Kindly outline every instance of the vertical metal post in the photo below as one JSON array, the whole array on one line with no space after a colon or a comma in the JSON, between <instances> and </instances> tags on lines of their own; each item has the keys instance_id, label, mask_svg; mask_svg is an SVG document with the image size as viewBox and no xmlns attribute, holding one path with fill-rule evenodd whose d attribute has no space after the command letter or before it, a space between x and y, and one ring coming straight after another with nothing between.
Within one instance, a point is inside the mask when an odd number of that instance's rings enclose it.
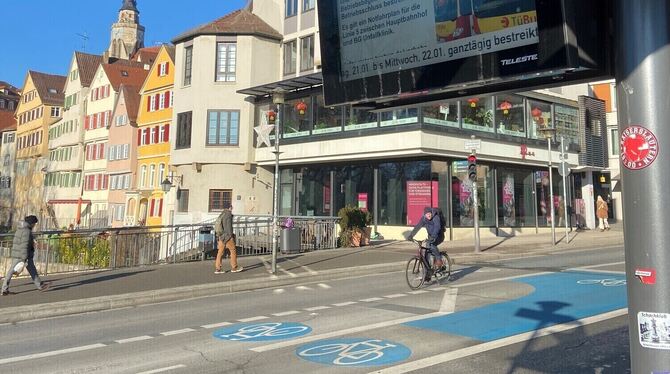
<instances>
[{"instance_id":1,"label":"vertical metal post","mask_svg":"<svg viewBox=\"0 0 670 374\"><path fill-rule=\"evenodd\" d=\"M379 178L378 167L375 166L373 176L373 202L374 206L373 215L373 220L374 232L371 234L375 235L378 230L378 217L379 213L378 196L380 191L379 189L378 176Z\"/></svg>"},{"instance_id":2,"label":"vertical metal post","mask_svg":"<svg viewBox=\"0 0 670 374\"><path fill-rule=\"evenodd\" d=\"M668 341L668 320L670 316L669 278L670 253L667 249L670 238L668 207L665 203L670 192L670 130L668 126L670 87L667 82L670 70L670 3L666 0L619 0L615 2L616 58L615 75L617 82L618 121L622 144L621 153L622 164L621 172L624 219L624 241L628 300L629 334L631 354L631 372L636 373L661 373L670 371L670 345ZM655 279L643 277L652 273L656 275ZM659 336L665 330L665 339ZM636 126L634 134L630 126Z\"/></svg>"},{"instance_id":3,"label":"vertical metal post","mask_svg":"<svg viewBox=\"0 0 670 374\"><path fill-rule=\"evenodd\" d=\"M277 114L275 122L275 149L273 152L275 156L274 189L273 194L273 200L274 208L273 206L272 235L272 259L271 268L272 274L276 274L276 267L278 243L278 219L279 197L279 141L280 135L279 130L280 120L282 112L282 104L278 104L277 109Z\"/></svg>"},{"instance_id":4,"label":"vertical metal post","mask_svg":"<svg viewBox=\"0 0 670 374\"><path fill-rule=\"evenodd\" d=\"M474 251L477 253L481 252L480 242L479 221L478 195L477 183L475 178L472 184L473 186L473 196L474 212L473 210L474 218L473 222L474 224L474 236L475 246ZM472 154L476 155L476 149L472 149Z\"/></svg>"},{"instance_id":5,"label":"vertical metal post","mask_svg":"<svg viewBox=\"0 0 670 374\"><path fill-rule=\"evenodd\" d=\"M569 231L568 222L569 218L568 214L567 183L567 174L565 169L561 169L563 170L562 174L563 184L563 195L564 215L565 233L566 243L569 243ZM561 141L560 145L561 149L561 162L562 160L561 168L566 162L567 154L565 153L564 142L564 138L565 137L561 136Z\"/></svg>"},{"instance_id":6,"label":"vertical metal post","mask_svg":"<svg viewBox=\"0 0 670 374\"><path fill-rule=\"evenodd\" d=\"M551 137L547 138L548 142L548 162L549 180L550 202L551 231L552 237L552 245L556 245L555 226L554 196L553 192L552 161Z\"/></svg>"}]
</instances>

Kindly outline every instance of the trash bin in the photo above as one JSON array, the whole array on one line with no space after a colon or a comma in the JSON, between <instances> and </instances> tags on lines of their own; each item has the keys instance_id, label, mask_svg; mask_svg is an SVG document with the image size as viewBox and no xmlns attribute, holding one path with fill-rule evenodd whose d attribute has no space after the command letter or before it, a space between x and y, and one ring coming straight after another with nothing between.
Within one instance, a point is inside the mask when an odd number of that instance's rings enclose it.
<instances>
[{"instance_id":1,"label":"trash bin","mask_svg":"<svg viewBox=\"0 0 670 374\"><path fill-rule=\"evenodd\" d=\"M213 227L209 226L203 226L199 231L199 239L198 246L199 250L206 254L210 254L214 249L214 238Z\"/></svg>"},{"instance_id":2,"label":"trash bin","mask_svg":"<svg viewBox=\"0 0 670 374\"><path fill-rule=\"evenodd\" d=\"M283 228L281 231L280 249L283 254L288 254L299 253L301 248L300 232L300 228Z\"/></svg>"}]
</instances>

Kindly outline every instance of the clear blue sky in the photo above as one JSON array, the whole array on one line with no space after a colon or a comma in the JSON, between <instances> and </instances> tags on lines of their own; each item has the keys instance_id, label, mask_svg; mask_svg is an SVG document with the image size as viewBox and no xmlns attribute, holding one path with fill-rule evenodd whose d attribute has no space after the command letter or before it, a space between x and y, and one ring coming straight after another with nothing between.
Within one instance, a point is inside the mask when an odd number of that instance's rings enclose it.
<instances>
[{"instance_id":1,"label":"clear blue sky","mask_svg":"<svg viewBox=\"0 0 670 374\"><path fill-rule=\"evenodd\" d=\"M73 52L77 50L93 54L103 54L109 43L111 26L117 19L123 0L2 0L0 8L2 15L2 42L0 46L0 80L21 88L28 69L51 74L66 75ZM173 37L198 25L212 21L244 6L248 0L137 0L137 6L140 13L140 22L145 28L145 46L150 46L164 42L170 42ZM88 35L85 51L82 38L76 34Z\"/></svg>"}]
</instances>

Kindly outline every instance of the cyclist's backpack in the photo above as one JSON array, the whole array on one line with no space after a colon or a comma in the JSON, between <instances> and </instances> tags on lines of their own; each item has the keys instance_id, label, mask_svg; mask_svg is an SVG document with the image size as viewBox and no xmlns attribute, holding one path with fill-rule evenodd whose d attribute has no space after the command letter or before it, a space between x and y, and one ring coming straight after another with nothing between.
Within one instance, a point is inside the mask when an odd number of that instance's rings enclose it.
<instances>
[{"instance_id":1,"label":"cyclist's backpack","mask_svg":"<svg viewBox=\"0 0 670 374\"><path fill-rule=\"evenodd\" d=\"M443 238L444 238L444 234L446 233L446 229L447 225L446 220L442 211L440 208L435 208L436 210L436 215L439 217L440 221L440 231L439 231Z\"/></svg>"}]
</instances>

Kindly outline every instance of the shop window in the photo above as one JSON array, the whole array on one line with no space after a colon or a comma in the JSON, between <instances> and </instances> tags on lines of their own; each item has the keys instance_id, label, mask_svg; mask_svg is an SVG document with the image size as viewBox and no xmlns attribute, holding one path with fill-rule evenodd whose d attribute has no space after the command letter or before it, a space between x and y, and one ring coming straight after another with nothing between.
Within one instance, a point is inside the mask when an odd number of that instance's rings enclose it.
<instances>
[{"instance_id":1,"label":"shop window","mask_svg":"<svg viewBox=\"0 0 670 374\"><path fill-rule=\"evenodd\" d=\"M463 160L452 162L452 221L454 227L470 227L474 226L474 208L473 183L469 180L467 170L467 161ZM477 184L479 219L479 226L495 226L495 191L493 183L493 173L489 166L485 165L477 165Z\"/></svg>"},{"instance_id":2,"label":"shop window","mask_svg":"<svg viewBox=\"0 0 670 374\"><path fill-rule=\"evenodd\" d=\"M339 209L348 205L358 207L371 213L375 211L372 205L373 199L373 178L374 174L372 165L362 164L364 165L355 165L347 166L335 169L334 184L334 199L333 214L337 215Z\"/></svg>"},{"instance_id":3,"label":"shop window","mask_svg":"<svg viewBox=\"0 0 670 374\"><path fill-rule=\"evenodd\" d=\"M325 107L323 95L316 96L315 121L313 132L315 134L337 132L342 131L342 106L329 107Z\"/></svg>"},{"instance_id":4,"label":"shop window","mask_svg":"<svg viewBox=\"0 0 670 374\"><path fill-rule=\"evenodd\" d=\"M526 134L524 116L524 102L522 97L513 95L502 95L500 96L496 96L496 107L495 118L497 126L497 132L501 134L524 137Z\"/></svg>"},{"instance_id":5,"label":"shop window","mask_svg":"<svg viewBox=\"0 0 670 374\"><path fill-rule=\"evenodd\" d=\"M407 124L418 123L418 108L405 108L380 113L380 126L390 126Z\"/></svg>"},{"instance_id":6,"label":"shop window","mask_svg":"<svg viewBox=\"0 0 670 374\"><path fill-rule=\"evenodd\" d=\"M570 145L579 146L579 136L578 109L571 107L555 104L554 107L554 118L558 137L563 136L566 143Z\"/></svg>"},{"instance_id":7,"label":"shop window","mask_svg":"<svg viewBox=\"0 0 670 374\"><path fill-rule=\"evenodd\" d=\"M492 97L471 97L461 101L461 112L463 123L463 128L480 131L494 132L493 123Z\"/></svg>"},{"instance_id":8,"label":"shop window","mask_svg":"<svg viewBox=\"0 0 670 374\"><path fill-rule=\"evenodd\" d=\"M508 168L499 168L497 173L498 177L497 185L498 189L499 226L506 227L535 227L535 201L533 172Z\"/></svg>"},{"instance_id":9,"label":"shop window","mask_svg":"<svg viewBox=\"0 0 670 374\"><path fill-rule=\"evenodd\" d=\"M540 130L547 128L551 128L553 124L551 116L551 104L532 100L528 100L527 113L529 132L530 137L536 139L545 139Z\"/></svg>"},{"instance_id":10,"label":"shop window","mask_svg":"<svg viewBox=\"0 0 670 374\"><path fill-rule=\"evenodd\" d=\"M367 128L372 128L377 127L378 122L378 118L377 114L363 109L354 108L353 106L348 106L345 115L345 131L350 130L357 130Z\"/></svg>"},{"instance_id":11,"label":"shop window","mask_svg":"<svg viewBox=\"0 0 670 374\"><path fill-rule=\"evenodd\" d=\"M295 175L297 195L297 214L307 216L328 216L335 215L337 212L332 212L331 193L331 168L301 168Z\"/></svg>"},{"instance_id":12,"label":"shop window","mask_svg":"<svg viewBox=\"0 0 670 374\"><path fill-rule=\"evenodd\" d=\"M283 129L283 137L288 138L292 137L305 136L309 135L309 131L311 130L311 117L313 113L311 97L306 97L287 101L282 108L283 112L282 119L280 123Z\"/></svg>"},{"instance_id":13,"label":"shop window","mask_svg":"<svg viewBox=\"0 0 670 374\"><path fill-rule=\"evenodd\" d=\"M564 213L560 213L559 208L563 208L562 203L562 179L555 170L552 174L553 190L550 186L549 170L535 171L535 179L537 199L536 203L537 208L538 226L550 226L552 221L551 210L551 195L553 191L554 202L554 217L558 217Z\"/></svg>"},{"instance_id":14,"label":"shop window","mask_svg":"<svg viewBox=\"0 0 670 374\"><path fill-rule=\"evenodd\" d=\"M423 121L425 123L444 126L455 127L459 127L458 106L458 102L446 102L442 103L422 107Z\"/></svg>"},{"instance_id":15,"label":"shop window","mask_svg":"<svg viewBox=\"0 0 670 374\"><path fill-rule=\"evenodd\" d=\"M412 161L410 162L385 163L378 165L379 173L379 214L378 223L382 225L408 225L408 214L411 214L410 210L418 210L422 211L425 205L432 205L432 196L426 201L422 202L418 200L426 196L420 197L422 185L427 183L432 192L431 175L431 165L430 161ZM407 188L409 183L410 189Z\"/></svg>"}]
</instances>

